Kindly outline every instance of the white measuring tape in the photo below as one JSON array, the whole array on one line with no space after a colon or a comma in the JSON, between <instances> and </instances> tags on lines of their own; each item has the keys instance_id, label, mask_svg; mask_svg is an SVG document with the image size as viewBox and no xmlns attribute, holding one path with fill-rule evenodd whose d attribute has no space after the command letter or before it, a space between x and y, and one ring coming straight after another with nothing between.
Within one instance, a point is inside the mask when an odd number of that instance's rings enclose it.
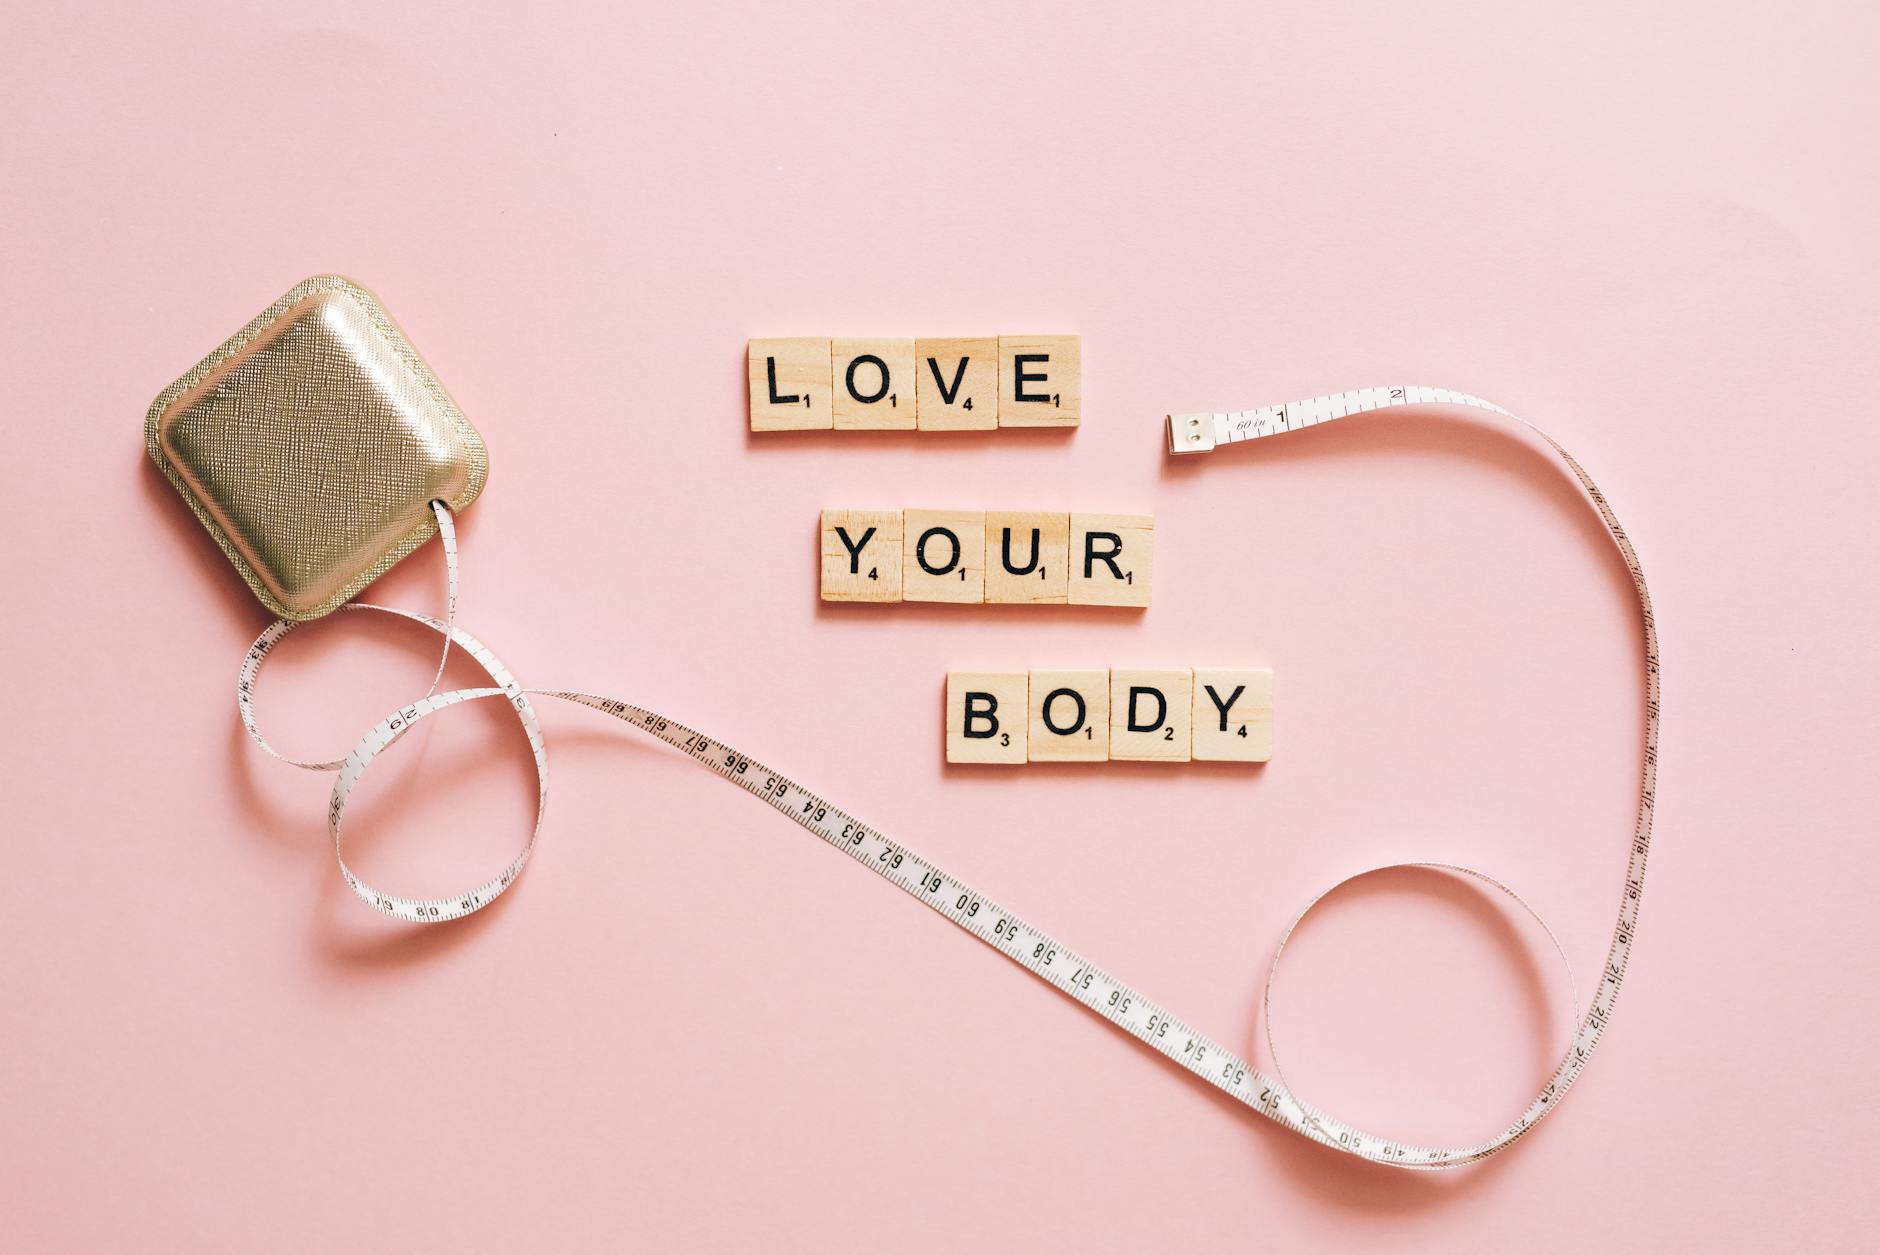
<instances>
[{"instance_id":1,"label":"white measuring tape","mask_svg":"<svg viewBox=\"0 0 1880 1255\"><path fill-rule=\"evenodd\" d=\"M1660 711L1658 649L1649 595L1635 551L1600 490L1563 447L1527 422L1477 397L1432 387L1373 388L1239 413L1170 416L1168 433L1173 454L1201 453L1226 444L1288 432L1345 416L1401 406L1444 405L1482 409L1524 424L1545 440L1582 484L1615 541L1635 584L1644 627L1645 733L1640 803L1618 918L1601 983L1550 1080L1514 1122L1482 1144L1456 1148L1418 1147L1367 1133L1304 1102L1289 1088L1022 918L790 778L723 742L646 709L603 695L523 688L495 655L454 621L458 584L455 534L448 508L435 504L449 571L448 611L444 621L413 612L353 602L343 609L398 615L429 627L476 661L493 685L436 693L442 662L428 695L381 720L341 761L296 762L277 753L259 733L252 703L262 664L294 623L277 620L252 645L241 668L237 701L245 729L268 752L305 769L337 771L328 811L329 834L345 881L362 900L397 919L429 923L461 918L486 906L514 883L534 850L548 796L547 753L531 697L552 697L591 707L663 740L764 801L851 858L1116 1026L1261 1114L1316 1141L1376 1163L1422 1169L1458 1166L1491 1157L1523 1136L1553 1109L1584 1068L1609 1022L1630 954L1645 872L1652 818ZM344 862L342 822L347 801L369 764L421 720L463 702L498 698L510 704L527 735L539 780L536 822L521 850L493 879L455 898L423 901L385 893L366 884ZM1441 864L1411 864L1462 873L1503 892L1534 913L1511 889L1477 871ZM1290 926L1279 947L1321 898L1321 893Z\"/></svg>"}]
</instances>

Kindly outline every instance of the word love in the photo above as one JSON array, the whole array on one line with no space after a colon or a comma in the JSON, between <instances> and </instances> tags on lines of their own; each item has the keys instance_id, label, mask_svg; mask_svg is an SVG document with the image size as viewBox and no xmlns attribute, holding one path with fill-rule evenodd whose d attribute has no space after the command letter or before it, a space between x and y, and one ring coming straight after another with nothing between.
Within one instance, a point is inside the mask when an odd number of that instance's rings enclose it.
<instances>
[{"instance_id":1,"label":"word love","mask_svg":"<svg viewBox=\"0 0 1880 1255\"><path fill-rule=\"evenodd\" d=\"M1265 762L1272 750L1273 677L1270 669L1194 669L1160 670L1066 670L1019 672L949 672L947 678L945 735L947 762L972 764L1122 761L1171 762Z\"/></svg>"},{"instance_id":2,"label":"word love","mask_svg":"<svg viewBox=\"0 0 1880 1255\"><path fill-rule=\"evenodd\" d=\"M1081 341L1075 334L938 339L887 338L835 339L809 337L750 340L748 351L750 426L753 432L796 430L903 430L944 431L989 430L1001 427L1077 427L1081 412Z\"/></svg>"},{"instance_id":3,"label":"word love","mask_svg":"<svg viewBox=\"0 0 1880 1255\"><path fill-rule=\"evenodd\" d=\"M1119 514L922 510L901 511L824 510L820 519L820 596L824 601L1028 604L1147 607L1151 592L1154 525L1152 516Z\"/></svg>"}]
</instances>

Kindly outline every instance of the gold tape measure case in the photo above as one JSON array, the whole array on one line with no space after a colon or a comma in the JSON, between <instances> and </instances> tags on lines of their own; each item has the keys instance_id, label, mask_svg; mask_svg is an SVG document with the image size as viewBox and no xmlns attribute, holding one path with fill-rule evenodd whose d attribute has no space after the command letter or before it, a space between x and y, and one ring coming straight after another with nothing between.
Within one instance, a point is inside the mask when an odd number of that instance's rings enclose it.
<instances>
[{"instance_id":1,"label":"gold tape measure case","mask_svg":"<svg viewBox=\"0 0 1880 1255\"><path fill-rule=\"evenodd\" d=\"M460 510L480 494L488 473L484 441L381 303L369 290L339 275L319 275L301 281L160 394L148 409L145 427L147 450L266 608L295 622L321 617L339 607L437 532L433 499Z\"/></svg>"}]
</instances>

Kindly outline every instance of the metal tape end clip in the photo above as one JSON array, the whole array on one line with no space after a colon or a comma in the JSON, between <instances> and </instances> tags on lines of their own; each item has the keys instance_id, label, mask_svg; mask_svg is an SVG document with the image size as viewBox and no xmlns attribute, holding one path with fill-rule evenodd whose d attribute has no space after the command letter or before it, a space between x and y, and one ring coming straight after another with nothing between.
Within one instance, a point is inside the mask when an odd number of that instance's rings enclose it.
<instances>
[{"instance_id":1,"label":"metal tape end clip","mask_svg":"<svg viewBox=\"0 0 1880 1255\"><path fill-rule=\"evenodd\" d=\"M1169 453L1177 455L1212 451L1216 444L1214 417L1211 413L1191 413L1187 414L1170 414L1167 418L1169 446Z\"/></svg>"}]
</instances>

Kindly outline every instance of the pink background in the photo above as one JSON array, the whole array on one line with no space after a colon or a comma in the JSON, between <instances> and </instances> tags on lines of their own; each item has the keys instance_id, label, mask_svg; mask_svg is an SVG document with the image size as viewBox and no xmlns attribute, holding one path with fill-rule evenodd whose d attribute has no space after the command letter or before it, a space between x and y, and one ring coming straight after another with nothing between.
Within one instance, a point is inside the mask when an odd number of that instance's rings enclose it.
<instances>
[{"instance_id":1,"label":"pink background","mask_svg":"<svg viewBox=\"0 0 1880 1255\"><path fill-rule=\"evenodd\" d=\"M1155 1251L1369 1243L1401 1249L1852 1249L1873 1235L1875 709L1876 20L1859 5L1385 6L750 8L326 3L247 8L12 6L0 24L0 278L8 817L0 895L0 1246L10 1250L683 1249ZM1253 1050L1260 979L1278 932L1317 888L1369 862L1416 857L1472 862L1532 896L1591 985L1611 928L1636 790L1638 633L1624 571L1571 484L1527 439L1451 416L1374 419L1173 466L1160 454L1160 416L1402 381L1471 389L1535 418L1587 462L1636 538L1660 605L1667 691L1659 834L1636 959L1606 1045L1555 1121L1485 1168L1430 1180L1349 1163L1254 1117L1038 984L680 756L576 709L545 710L557 784L538 860L508 900L463 926L391 927L345 893L324 840L326 780L263 760L235 725L233 672L265 616L140 452L143 410L161 387L298 278L326 269L378 290L490 443L491 488L465 517L465 620L532 683L592 686L686 719L804 778L1232 1043ZM1276 995L1289 1073L1310 1098L1398 1136L1481 1137L1533 1092L1565 1023L1553 959L1474 893L1407 876L1339 896L1302 933ZM751 438L744 429L743 342L765 334L971 334L1081 331L1087 413L1074 436ZM1155 606L1145 614L818 606L814 522L822 505L1153 510L1159 525ZM947 668L1269 664L1279 673L1278 753L1269 768L944 769L938 734ZM356 821L361 868L412 892L449 892L496 863L525 830L531 784L514 726L487 710L436 721L368 779ZM428 640L350 619L296 637L261 710L288 750L328 752L424 684ZM373 590L377 600L435 608L440 562L430 548Z\"/></svg>"}]
</instances>

